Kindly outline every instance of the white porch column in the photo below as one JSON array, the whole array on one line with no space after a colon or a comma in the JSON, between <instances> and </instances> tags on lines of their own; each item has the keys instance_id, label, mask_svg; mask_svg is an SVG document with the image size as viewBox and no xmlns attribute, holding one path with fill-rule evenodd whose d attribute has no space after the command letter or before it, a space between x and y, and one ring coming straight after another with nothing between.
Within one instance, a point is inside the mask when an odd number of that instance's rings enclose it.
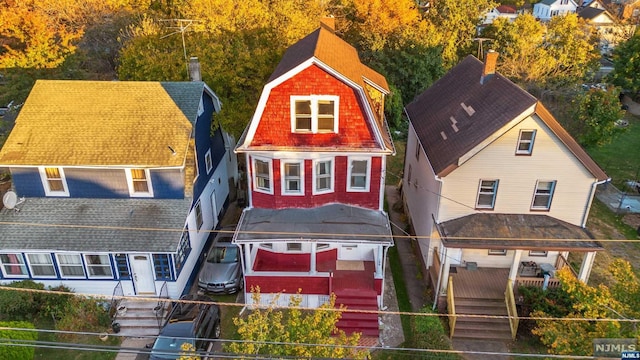
<instances>
[{"instance_id":1,"label":"white porch column","mask_svg":"<svg viewBox=\"0 0 640 360\"><path fill-rule=\"evenodd\" d=\"M450 266L451 261L448 255L448 248L444 247L444 255L441 261L442 266L440 280L439 279L440 284L440 288L439 295L445 295L447 291L449 274L450 272Z\"/></svg>"},{"instance_id":2,"label":"white porch column","mask_svg":"<svg viewBox=\"0 0 640 360\"><path fill-rule=\"evenodd\" d=\"M245 264L244 274L251 274L252 272L251 250L251 246L248 243L243 245Z\"/></svg>"},{"instance_id":3,"label":"white porch column","mask_svg":"<svg viewBox=\"0 0 640 360\"><path fill-rule=\"evenodd\" d=\"M310 261L310 272L311 274L315 274L316 272L316 258L317 248L317 244L316 242L312 242L311 244Z\"/></svg>"},{"instance_id":4,"label":"white porch column","mask_svg":"<svg viewBox=\"0 0 640 360\"><path fill-rule=\"evenodd\" d=\"M515 283L516 278L520 263L522 252L522 250L518 249L514 251L513 261L510 269L509 276L509 280L511 280Z\"/></svg>"},{"instance_id":5,"label":"white porch column","mask_svg":"<svg viewBox=\"0 0 640 360\"><path fill-rule=\"evenodd\" d=\"M381 278L383 273L382 269L383 267L384 252L384 248L382 245L378 245L375 251L374 257L375 259L375 278Z\"/></svg>"},{"instance_id":6,"label":"white porch column","mask_svg":"<svg viewBox=\"0 0 640 360\"><path fill-rule=\"evenodd\" d=\"M586 283L590 275L595 258L596 253L595 251L591 251L586 253L582 262L578 277L579 280Z\"/></svg>"}]
</instances>

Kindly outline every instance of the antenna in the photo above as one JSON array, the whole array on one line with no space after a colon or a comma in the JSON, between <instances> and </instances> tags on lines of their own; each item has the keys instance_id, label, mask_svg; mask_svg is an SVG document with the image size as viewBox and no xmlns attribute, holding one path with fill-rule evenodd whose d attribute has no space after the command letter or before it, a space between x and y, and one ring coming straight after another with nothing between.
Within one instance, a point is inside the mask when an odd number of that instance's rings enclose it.
<instances>
[{"instance_id":1,"label":"antenna","mask_svg":"<svg viewBox=\"0 0 640 360\"><path fill-rule=\"evenodd\" d=\"M177 30L160 38L163 39L176 34L180 33L182 40L183 53L186 65L187 77L188 79L190 74L189 71L189 64L186 51L185 40L185 33L190 26L199 20L185 19L170 19L166 20L159 20L166 22L175 22L177 25L168 27Z\"/></svg>"},{"instance_id":2,"label":"antenna","mask_svg":"<svg viewBox=\"0 0 640 360\"><path fill-rule=\"evenodd\" d=\"M3 204L5 208L10 209L15 209L13 210L18 211L21 209L16 208L16 206L24 202L25 199L23 198L18 199L17 194L12 191L8 191L4 194L3 199Z\"/></svg>"},{"instance_id":3,"label":"antenna","mask_svg":"<svg viewBox=\"0 0 640 360\"><path fill-rule=\"evenodd\" d=\"M482 60L483 58L484 53L483 50L483 41L491 41L494 39L487 38L483 38L477 37L479 38L474 38L473 41L478 41L479 45L478 46L478 51L477 55L478 59Z\"/></svg>"}]
</instances>

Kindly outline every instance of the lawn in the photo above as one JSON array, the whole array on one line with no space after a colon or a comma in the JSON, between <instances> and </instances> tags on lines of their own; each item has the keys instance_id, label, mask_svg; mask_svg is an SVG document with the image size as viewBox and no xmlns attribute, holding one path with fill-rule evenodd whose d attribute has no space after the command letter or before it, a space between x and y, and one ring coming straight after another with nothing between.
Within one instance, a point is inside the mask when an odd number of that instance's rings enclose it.
<instances>
[{"instance_id":1,"label":"lawn","mask_svg":"<svg viewBox=\"0 0 640 360\"><path fill-rule=\"evenodd\" d=\"M38 342L49 342L53 344L54 348L44 347L36 347L34 357L35 360L41 359L88 360L111 360L115 359L122 339L121 337L113 336L108 337L106 341L102 341L98 336L88 335L78 335L69 339L61 340L56 334L48 332L39 332ZM53 329L54 325L52 321L47 321L41 320L34 324L38 329ZM114 347L113 351L98 351L80 350L76 349L84 346L93 347ZM72 349L64 349L63 346L68 346Z\"/></svg>"}]
</instances>

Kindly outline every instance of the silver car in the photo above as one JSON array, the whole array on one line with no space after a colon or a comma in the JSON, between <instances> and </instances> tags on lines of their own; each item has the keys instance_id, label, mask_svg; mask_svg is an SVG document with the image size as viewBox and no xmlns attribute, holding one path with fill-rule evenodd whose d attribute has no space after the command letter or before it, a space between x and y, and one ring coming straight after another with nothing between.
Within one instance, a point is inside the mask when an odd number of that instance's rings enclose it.
<instances>
[{"instance_id":1,"label":"silver car","mask_svg":"<svg viewBox=\"0 0 640 360\"><path fill-rule=\"evenodd\" d=\"M223 232L218 232L209 251L205 255L205 260L201 270L198 276L198 284L199 288L207 292L216 293L234 293L242 290L244 284L240 259L240 254L239 247L231 243L234 228L222 228Z\"/></svg>"}]
</instances>

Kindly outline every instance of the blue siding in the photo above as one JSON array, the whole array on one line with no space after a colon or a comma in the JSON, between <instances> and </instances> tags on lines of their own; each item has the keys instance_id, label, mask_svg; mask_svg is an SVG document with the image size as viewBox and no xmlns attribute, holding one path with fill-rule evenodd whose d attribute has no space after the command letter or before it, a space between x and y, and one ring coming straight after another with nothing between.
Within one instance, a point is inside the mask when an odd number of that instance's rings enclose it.
<instances>
[{"instance_id":1,"label":"blue siding","mask_svg":"<svg viewBox=\"0 0 640 360\"><path fill-rule=\"evenodd\" d=\"M204 110L203 114L198 117L195 127L195 147L199 174L193 189L193 195L194 199L198 199L206 186L212 174L206 175L205 155L208 150L212 149L212 159L213 169L215 169L220 161L220 155L212 148L213 140L211 133L211 120L214 113L213 100L207 93L203 93L203 98ZM215 138L220 137L219 142L222 143L222 155L224 155L224 147L222 135L221 131L216 131ZM218 157L217 161L214 160Z\"/></svg>"},{"instance_id":2,"label":"blue siding","mask_svg":"<svg viewBox=\"0 0 640 360\"><path fill-rule=\"evenodd\" d=\"M39 172L38 168L34 167L35 168L10 168L12 179L17 195L21 197L44 197L45 195L44 189Z\"/></svg>"},{"instance_id":3,"label":"blue siding","mask_svg":"<svg viewBox=\"0 0 640 360\"><path fill-rule=\"evenodd\" d=\"M155 198L172 199L180 199L184 198L184 174L178 169L172 169L170 170L151 170L150 173Z\"/></svg>"},{"instance_id":4,"label":"blue siding","mask_svg":"<svg viewBox=\"0 0 640 360\"><path fill-rule=\"evenodd\" d=\"M64 170L67 182L70 197L79 198L129 198L129 193L128 186L124 169L89 169L65 168Z\"/></svg>"}]
</instances>

